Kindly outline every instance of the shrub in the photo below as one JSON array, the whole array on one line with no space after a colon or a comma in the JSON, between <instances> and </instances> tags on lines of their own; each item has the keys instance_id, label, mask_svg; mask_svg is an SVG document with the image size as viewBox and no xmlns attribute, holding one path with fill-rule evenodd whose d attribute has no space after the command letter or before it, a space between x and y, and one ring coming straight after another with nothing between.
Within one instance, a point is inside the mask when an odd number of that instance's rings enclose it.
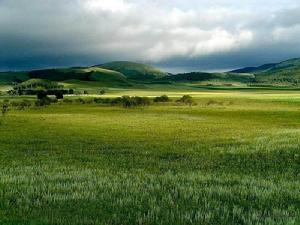
<instances>
[{"instance_id":1,"label":"shrub","mask_svg":"<svg viewBox=\"0 0 300 225\"><path fill-rule=\"evenodd\" d=\"M122 96L121 101L124 108L130 108L135 107L135 101L133 101L133 99L129 96Z\"/></svg>"},{"instance_id":2,"label":"shrub","mask_svg":"<svg viewBox=\"0 0 300 225\"><path fill-rule=\"evenodd\" d=\"M22 101L15 101L11 103L11 106L19 110L23 110L27 108L30 108L32 106L32 102L28 100L24 100Z\"/></svg>"},{"instance_id":3,"label":"shrub","mask_svg":"<svg viewBox=\"0 0 300 225\"><path fill-rule=\"evenodd\" d=\"M80 98L79 99L75 99L76 104L77 103L84 104L86 103L84 99Z\"/></svg>"},{"instance_id":4,"label":"shrub","mask_svg":"<svg viewBox=\"0 0 300 225\"><path fill-rule=\"evenodd\" d=\"M56 99L63 99L64 98L63 93L63 91L58 91L55 93Z\"/></svg>"},{"instance_id":5,"label":"shrub","mask_svg":"<svg viewBox=\"0 0 300 225\"><path fill-rule=\"evenodd\" d=\"M59 100L55 97L56 98L50 98L50 102L53 103L57 103L58 101Z\"/></svg>"},{"instance_id":6,"label":"shrub","mask_svg":"<svg viewBox=\"0 0 300 225\"><path fill-rule=\"evenodd\" d=\"M17 95L17 91L15 90L10 90L6 92L8 93L6 94L11 95Z\"/></svg>"},{"instance_id":7,"label":"shrub","mask_svg":"<svg viewBox=\"0 0 300 225\"><path fill-rule=\"evenodd\" d=\"M69 104L73 103L74 102L70 99L67 98L63 99L63 101L64 103Z\"/></svg>"},{"instance_id":8,"label":"shrub","mask_svg":"<svg viewBox=\"0 0 300 225\"><path fill-rule=\"evenodd\" d=\"M47 106L51 104L51 99L50 98L46 96L47 97L41 98L43 99L38 99L35 103L36 106L38 107Z\"/></svg>"},{"instance_id":9,"label":"shrub","mask_svg":"<svg viewBox=\"0 0 300 225\"><path fill-rule=\"evenodd\" d=\"M122 98L121 99L117 99L118 101L121 100L121 102L124 108L134 108L138 106L146 106L150 105L150 101L149 98L145 97L140 97L136 96L134 97L126 96L122 96Z\"/></svg>"},{"instance_id":10,"label":"shrub","mask_svg":"<svg viewBox=\"0 0 300 225\"><path fill-rule=\"evenodd\" d=\"M117 98L111 100L111 105L122 105L122 101L123 101L121 97L117 97Z\"/></svg>"},{"instance_id":11,"label":"shrub","mask_svg":"<svg viewBox=\"0 0 300 225\"><path fill-rule=\"evenodd\" d=\"M97 104L111 104L113 100L108 98L103 99L105 98L94 98L94 102Z\"/></svg>"},{"instance_id":12,"label":"shrub","mask_svg":"<svg viewBox=\"0 0 300 225\"><path fill-rule=\"evenodd\" d=\"M191 106L194 104L195 104L191 96L189 95L185 95L181 97L177 102L180 102L185 104Z\"/></svg>"},{"instance_id":13,"label":"shrub","mask_svg":"<svg viewBox=\"0 0 300 225\"><path fill-rule=\"evenodd\" d=\"M99 93L101 94L99 95L105 95L106 94L106 90L105 89L101 89Z\"/></svg>"},{"instance_id":14,"label":"shrub","mask_svg":"<svg viewBox=\"0 0 300 225\"><path fill-rule=\"evenodd\" d=\"M37 97L40 101L41 100L45 98L47 98L47 92L43 90L41 90L37 92Z\"/></svg>"},{"instance_id":15,"label":"shrub","mask_svg":"<svg viewBox=\"0 0 300 225\"><path fill-rule=\"evenodd\" d=\"M73 95L74 94L74 90L73 89L69 89L68 92L68 94L72 94Z\"/></svg>"},{"instance_id":16,"label":"shrub","mask_svg":"<svg viewBox=\"0 0 300 225\"><path fill-rule=\"evenodd\" d=\"M84 90L84 94L88 94L88 91Z\"/></svg>"},{"instance_id":17,"label":"shrub","mask_svg":"<svg viewBox=\"0 0 300 225\"><path fill-rule=\"evenodd\" d=\"M149 106L150 104L150 99L146 97L141 97L135 96L137 97L133 97L134 101L135 101L137 106Z\"/></svg>"},{"instance_id":18,"label":"shrub","mask_svg":"<svg viewBox=\"0 0 300 225\"><path fill-rule=\"evenodd\" d=\"M154 100L154 102L169 102L170 100L168 96L166 95L161 95L163 96L156 97Z\"/></svg>"}]
</instances>

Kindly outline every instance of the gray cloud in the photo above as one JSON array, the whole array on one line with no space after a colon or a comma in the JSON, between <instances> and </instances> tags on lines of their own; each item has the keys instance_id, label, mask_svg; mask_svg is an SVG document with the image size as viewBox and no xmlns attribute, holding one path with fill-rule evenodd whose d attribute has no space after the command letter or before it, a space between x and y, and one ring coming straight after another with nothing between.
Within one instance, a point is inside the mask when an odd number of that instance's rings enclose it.
<instances>
[{"instance_id":1,"label":"gray cloud","mask_svg":"<svg viewBox=\"0 0 300 225\"><path fill-rule=\"evenodd\" d=\"M188 70L197 69L213 70L249 66L269 62L282 60L286 58L300 56L300 3L293 0L271 0L263 2L256 0L246 0L242 2L237 0L218 0L213 2L206 0L169 1L165 0L148 1L124 0L0 0L0 70L37 68L76 65L90 65L112 60L131 60L155 64L164 67L183 67Z\"/></svg>"}]
</instances>

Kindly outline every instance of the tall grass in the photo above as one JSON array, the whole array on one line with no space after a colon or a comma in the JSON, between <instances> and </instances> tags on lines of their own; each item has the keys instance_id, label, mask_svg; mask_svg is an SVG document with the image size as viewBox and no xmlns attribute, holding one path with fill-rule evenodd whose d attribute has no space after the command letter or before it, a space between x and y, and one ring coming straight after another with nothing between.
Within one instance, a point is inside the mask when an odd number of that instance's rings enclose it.
<instances>
[{"instance_id":1,"label":"tall grass","mask_svg":"<svg viewBox=\"0 0 300 225\"><path fill-rule=\"evenodd\" d=\"M95 105L54 105L46 108L21 111L10 111L0 124L0 224L160 224L300 224L300 218L300 147L300 118L299 103L293 100L264 98L254 99L235 96L231 98L215 97L208 97L197 99L197 106L192 107L177 104L155 105L142 109L124 109L120 107L106 107Z\"/></svg>"}]
</instances>

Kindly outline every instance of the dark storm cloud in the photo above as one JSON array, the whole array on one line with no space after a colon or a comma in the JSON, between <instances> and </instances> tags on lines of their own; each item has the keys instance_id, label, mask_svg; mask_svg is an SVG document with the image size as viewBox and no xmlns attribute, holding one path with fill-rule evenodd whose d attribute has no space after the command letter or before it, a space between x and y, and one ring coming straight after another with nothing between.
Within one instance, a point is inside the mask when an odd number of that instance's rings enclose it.
<instances>
[{"instance_id":1,"label":"dark storm cloud","mask_svg":"<svg viewBox=\"0 0 300 225\"><path fill-rule=\"evenodd\" d=\"M197 69L213 70L239 67L277 61L292 57L300 56L300 4L293 0L271 0L262 2L257 0L246 0L242 2L237 0L217 0L213 2L206 0L168 1L164 0L148 1L127 0L19 0L0 0L0 70L21 69L77 65L91 65L113 60L132 60L150 63L165 67L177 67Z\"/></svg>"}]
</instances>

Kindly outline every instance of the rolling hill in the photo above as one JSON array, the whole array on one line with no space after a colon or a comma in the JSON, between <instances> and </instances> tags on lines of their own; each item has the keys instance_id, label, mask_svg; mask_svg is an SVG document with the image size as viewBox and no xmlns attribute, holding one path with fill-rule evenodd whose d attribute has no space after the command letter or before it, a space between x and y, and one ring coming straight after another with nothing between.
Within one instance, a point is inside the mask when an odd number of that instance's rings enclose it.
<instances>
[{"instance_id":1,"label":"rolling hill","mask_svg":"<svg viewBox=\"0 0 300 225\"><path fill-rule=\"evenodd\" d=\"M256 67L247 67L229 72L219 73L210 73L198 72L184 73L172 75L161 71L160 70L148 65L124 61L114 62L88 67L77 67L58 69L49 69L19 72L4 72L0 73L0 84L9 85L13 83L20 83L34 79L39 79L60 82L70 81L77 82L85 82L86 84L110 87L131 87L134 85L146 84L183 83L210 82L211 85L222 84L230 85L228 84L246 85L250 84L255 85L261 84L266 85L300 85L300 58L296 58L278 63L267 64Z\"/></svg>"},{"instance_id":2,"label":"rolling hill","mask_svg":"<svg viewBox=\"0 0 300 225\"><path fill-rule=\"evenodd\" d=\"M1 72L0 75L0 83L3 84L10 84L14 82L18 82L19 83L30 79L28 73L29 72Z\"/></svg>"},{"instance_id":3,"label":"rolling hill","mask_svg":"<svg viewBox=\"0 0 300 225\"><path fill-rule=\"evenodd\" d=\"M300 84L300 58L295 58L278 63L268 64L257 67L250 67L232 71L230 72L241 73L250 73L254 75L255 75L255 82L258 83L282 84L289 84L296 85Z\"/></svg>"},{"instance_id":4,"label":"rolling hill","mask_svg":"<svg viewBox=\"0 0 300 225\"><path fill-rule=\"evenodd\" d=\"M177 82L186 82L207 81L222 81L233 82L250 83L254 81L255 77L254 75L250 74L229 73L210 73L196 72L192 72L190 73L185 73L173 75L163 78L163 79L172 81Z\"/></svg>"},{"instance_id":5,"label":"rolling hill","mask_svg":"<svg viewBox=\"0 0 300 225\"><path fill-rule=\"evenodd\" d=\"M104 64L94 66L97 67L117 71L123 74L129 79L144 81L145 80L151 80L160 78L164 77L168 74L164 72L163 72L156 68L148 65L143 64L124 61L117 61L108 63Z\"/></svg>"},{"instance_id":6,"label":"rolling hill","mask_svg":"<svg viewBox=\"0 0 300 225\"><path fill-rule=\"evenodd\" d=\"M96 81L108 86L130 86L131 84L124 75L116 71L109 70L101 68L91 67L84 68L76 68L54 69L37 70L25 72L6 72L0 73L0 83L7 84L11 84L13 81L18 83L34 79L54 81L65 81L69 80L88 81Z\"/></svg>"},{"instance_id":7,"label":"rolling hill","mask_svg":"<svg viewBox=\"0 0 300 225\"><path fill-rule=\"evenodd\" d=\"M265 64L261 66L255 67L246 67L244 68L231 71L233 73L255 73L264 71L269 69L278 64L274 63L271 63L273 64Z\"/></svg>"},{"instance_id":8,"label":"rolling hill","mask_svg":"<svg viewBox=\"0 0 300 225\"><path fill-rule=\"evenodd\" d=\"M105 64L89 67L77 67L58 69L49 69L37 70L21 72L5 72L0 73L0 83L9 84L13 82L23 82L30 79L43 79L53 81L65 81L69 80L88 81L96 81L108 86L132 86L132 82L145 81L149 81L161 78L167 75L167 74L151 66L137 63L129 62L111 62Z\"/></svg>"},{"instance_id":9,"label":"rolling hill","mask_svg":"<svg viewBox=\"0 0 300 225\"><path fill-rule=\"evenodd\" d=\"M40 79L32 79L25 81L19 84L18 87L22 89L30 88L31 89L45 88L46 89L56 89L63 88L63 86L58 84L57 82L48 80Z\"/></svg>"}]
</instances>

